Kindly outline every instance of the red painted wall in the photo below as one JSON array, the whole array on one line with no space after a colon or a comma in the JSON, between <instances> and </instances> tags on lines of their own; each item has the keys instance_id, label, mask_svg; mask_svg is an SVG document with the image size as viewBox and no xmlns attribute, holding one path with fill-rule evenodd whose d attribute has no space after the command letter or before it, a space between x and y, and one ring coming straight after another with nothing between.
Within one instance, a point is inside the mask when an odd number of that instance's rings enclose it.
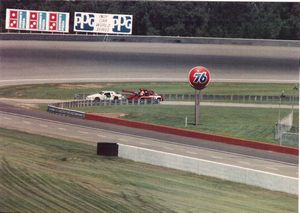
<instances>
[{"instance_id":1,"label":"red painted wall","mask_svg":"<svg viewBox=\"0 0 300 213\"><path fill-rule=\"evenodd\" d=\"M271 151L288 154L297 155L299 154L299 150L295 148L275 145L273 144L264 143L256 141L245 140L236 138L227 137L204 133L186 130L175 128L164 126L140 122L126 120L117 118L113 118L102 116L97 115L89 113L85 113L85 119L89 120L98 121L102 122L115 124L124 126L149 130L170 134L188 137L202 139L212 141L219 142L227 144L242 146L252 148Z\"/></svg>"}]
</instances>

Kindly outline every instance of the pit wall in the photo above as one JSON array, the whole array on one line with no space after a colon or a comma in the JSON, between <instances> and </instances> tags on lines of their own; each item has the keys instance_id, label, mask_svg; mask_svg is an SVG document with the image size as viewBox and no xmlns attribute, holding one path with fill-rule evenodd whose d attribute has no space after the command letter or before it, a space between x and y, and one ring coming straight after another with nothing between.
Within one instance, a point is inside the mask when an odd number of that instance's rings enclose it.
<instances>
[{"instance_id":1,"label":"pit wall","mask_svg":"<svg viewBox=\"0 0 300 213\"><path fill-rule=\"evenodd\" d=\"M148 130L169 134L193 138L206 140L218 142L228 144L241 146L251 148L276 152L281 153L294 155L298 156L299 152L298 148L282 146L254 141L235 138L227 137L216 135L198 132L170 127L159 125L127 120L118 118L112 118L84 112L71 110L62 107L54 104L55 105L48 105L48 112L68 116L75 117L88 120L96 121L118 125Z\"/></svg>"},{"instance_id":2,"label":"pit wall","mask_svg":"<svg viewBox=\"0 0 300 213\"><path fill-rule=\"evenodd\" d=\"M135 128L150 130L158 132L176 135L187 137L212 141L228 144L241 146L251 148L270 151L287 154L298 155L298 149L296 148L282 146L254 141L246 140L235 138L221 136L210 134L192 131L175 128L165 126L146 123L126 120L125 119L113 118L97 115L90 113L85 113L85 119L88 120L98 121L108 123L125 126Z\"/></svg>"},{"instance_id":3,"label":"pit wall","mask_svg":"<svg viewBox=\"0 0 300 213\"><path fill-rule=\"evenodd\" d=\"M294 178L271 173L226 164L200 159L189 157L158 151L127 145L119 144L118 156L122 158L131 160L169 168L181 170L201 175L209 176L226 180L250 185L260 187L274 191L278 191L298 195L298 178Z\"/></svg>"}]
</instances>

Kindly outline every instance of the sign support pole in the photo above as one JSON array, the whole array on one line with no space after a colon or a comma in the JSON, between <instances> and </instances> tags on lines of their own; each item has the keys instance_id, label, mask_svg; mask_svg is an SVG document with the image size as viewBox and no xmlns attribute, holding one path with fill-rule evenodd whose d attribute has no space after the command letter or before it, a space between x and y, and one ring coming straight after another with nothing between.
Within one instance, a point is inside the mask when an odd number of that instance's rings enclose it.
<instances>
[{"instance_id":1,"label":"sign support pole","mask_svg":"<svg viewBox=\"0 0 300 213\"><path fill-rule=\"evenodd\" d=\"M195 123L196 127L198 125L200 125L200 89L199 92L195 88Z\"/></svg>"},{"instance_id":2,"label":"sign support pole","mask_svg":"<svg viewBox=\"0 0 300 213\"><path fill-rule=\"evenodd\" d=\"M195 121L195 126L200 125L200 105L201 93L200 91L205 88L208 84L210 80L210 74L209 70L204 67L200 66L199 66L192 68L189 72L188 77L190 85L195 89L195 105L194 109ZM198 91L199 89L199 93Z\"/></svg>"}]
</instances>

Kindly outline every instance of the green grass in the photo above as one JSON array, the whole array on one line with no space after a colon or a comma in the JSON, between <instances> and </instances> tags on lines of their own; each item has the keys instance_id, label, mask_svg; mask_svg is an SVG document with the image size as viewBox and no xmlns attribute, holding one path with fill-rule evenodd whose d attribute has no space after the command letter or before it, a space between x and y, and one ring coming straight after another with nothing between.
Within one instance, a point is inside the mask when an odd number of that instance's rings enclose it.
<instances>
[{"instance_id":1,"label":"green grass","mask_svg":"<svg viewBox=\"0 0 300 213\"><path fill-rule=\"evenodd\" d=\"M178 106L156 105L142 105L140 106L116 106L75 108L78 110L88 112L96 112L105 113L110 112L123 113L127 114L124 118L126 119L175 127L182 128L220 135L273 143L279 142L274 140L274 127L278 117L278 109L243 108L223 107L201 106L200 113L200 126L196 126L190 123L194 123L194 106ZM294 115L294 122L295 126L298 126L298 109ZM281 115L284 116L291 111L287 109L281 109ZM187 128L184 125L186 115L188 119L189 124Z\"/></svg>"},{"instance_id":2,"label":"green grass","mask_svg":"<svg viewBox=\"0 0 300 213\"><path fill-rule=\"evenodd\" d=\"M222 212L226 213L255 212L273 213L278 212L297 212L297 196L284 193L270 191L259 188L208 177L195 175L190 173L138 163L122 159L101 157L95 154L96 150L95 146L24 133L0 128L0 159L1 163L0 176L0 212L134 212Z\"/></svg>"},{"instance_id":3,"label":"green grass","mask_svg":"<svg viewBox=\"0 0 300 213\"><path fill-rule=\"evenodd\" d=\"M62 84L47 84L27 85L0 87L0 97L15 98L27 98L50 99L73 99L75 94L89 94L98 92L102 90L114 90L120 92L124 89L131 90L136 90L140 88L145 88L154 90L159 93L184 94L193 94L194 91L187 82L179 82L169 83L165 82L155 83L149 83L145 82L139 83L123 83L84 83ZM284 89L286 95L295 95L295 91L293 91L294 84L278 84L248 83L210 83L208 87L203 92L203 94L232 95L270 95L279 96Z\"/></svg>"}]
</instances>

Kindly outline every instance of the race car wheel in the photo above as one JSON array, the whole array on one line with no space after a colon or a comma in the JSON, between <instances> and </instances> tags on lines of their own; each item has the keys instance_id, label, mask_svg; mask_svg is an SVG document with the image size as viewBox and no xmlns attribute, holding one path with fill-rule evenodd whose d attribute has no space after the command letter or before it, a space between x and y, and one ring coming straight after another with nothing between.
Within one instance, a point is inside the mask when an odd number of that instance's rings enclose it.
<instances>
[{"instance_id":1,"label":"race car wheel","mask_svg":"<svg viewBox=\"0 0 300 213\"><path fill-rule=\"evenodd\" d=\"M97 97L93 100L96 102L100 102L100 98L98 97Z\"/></svg>"}]
</instances>

